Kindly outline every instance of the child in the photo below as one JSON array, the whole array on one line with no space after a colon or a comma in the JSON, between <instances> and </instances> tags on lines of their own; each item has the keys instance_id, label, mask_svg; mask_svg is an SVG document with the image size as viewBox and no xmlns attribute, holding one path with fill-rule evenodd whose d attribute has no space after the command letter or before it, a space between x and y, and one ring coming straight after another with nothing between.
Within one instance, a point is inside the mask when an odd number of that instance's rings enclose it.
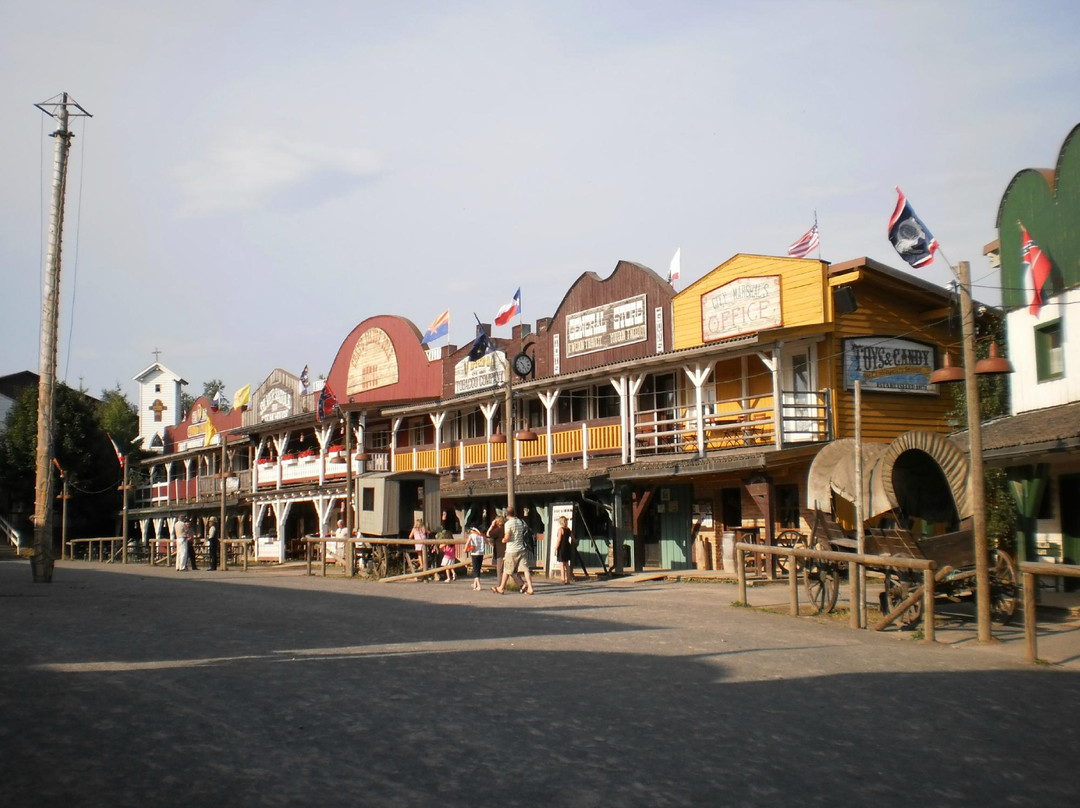
<instances>
[{"instance_id":1,"label":"child","mask_svg":"<svg viewBox=\"0 0 1080 808\"><path fill-rule=\"evenodd\" d=\"M445 582L451 582L456 580L456 572L452 567L457 564L456 547L452 540L452 535L445 531L440 533L440 538L444 538L445 542L441 547L443 555L440 565L445 568L446 577Z\"/></svg>"},{"instance_id":2,"label":"child","mask_svg":"<svg viewBox=\"0 0 1080 808\"><path fill-rule=\"evenodd\" d=\"M486 539L483 533L478 529L474 527L469 532L466 547L466 551L469 553L472 564L473 584L473 590L478 592L481 588L480 578L482 564L486 548Z\"/></svg>"}]
</instances>

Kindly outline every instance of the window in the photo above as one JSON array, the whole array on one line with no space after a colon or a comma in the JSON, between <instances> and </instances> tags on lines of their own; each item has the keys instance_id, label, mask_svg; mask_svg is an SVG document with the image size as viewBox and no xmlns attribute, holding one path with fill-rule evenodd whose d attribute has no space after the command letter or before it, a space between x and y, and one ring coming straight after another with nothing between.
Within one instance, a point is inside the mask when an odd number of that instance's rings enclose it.
<instances>
[{"instance_id":1,"label":"window","mask_svg":"<svg viewBox=\"0 0 1080 808\"><path fill-rule=\"evenodd\" d=\"M596 414L598 418L618 417L620 414L620 398L618 393L610 383L600 384L596 389L597 412Z\"/></svg>"},{"instance_id":2,"label":"window","mask_svg":"<svg viewBox=\"0 0 1080 808\"><path fill-rule=\"evenodd\" d=\"M463 427L463 431L466 438L482 438L486 436L486 420L483 414L478 408L471 412L462 416Z\"/></svg>"},{"instance_id":3,"label":"window","mask_svg":"<svg viewBox=\"0 0 1080 808\"><path fill-rule=\"evenodd\" d=\"M409 428L409 446L422 446L429 442L433 442L434 438L433 433L431 440L428 440L427 435L429 427L433 430L430 425L430 421L426 424L422 421L416 421Z\"/></svg>"},{"instance_id":4,"label":"window","mask_svg":"<svg viewBox=\"0 0 1080 808\"><path fill-rule=\"evenodd\" d=\"M158 383L154 385L154 392L156 393L160 393L161 391L161 387L160 383Z\"/></svg>"},{"instance_id":5,"label":"window","mask_svg":"<svg viewBox=\"0 0 1080 808\"><path fill-rule=\"evenodd\" d=\"M390 444L390 432L387 430L365 431L366 450L384 451L388 449Z\"/></svg>"},{"instance_id":6,"label":"window","mask_svg":"<svg viewBox=\"0 0 1080 808\"><path fill-rule=\"evenodd\" d=\"M742 522L742 512L741 489L737 488L725 488L721 490L721 516L724 528L729 530L741 526Z\"/></svg>"},{"instance_id":7,"label":"window","mask_svg":"<svg viewBox=\"0 0 1080 808\"><path fill-rule=\"evenodd\" d=\"M366 512L373 512L375 509L375 489L372 487L364 487L362 490L362 510Z\"/></svg>"},{"instance_id":8,"label":"window","mask_svg":"<svg viewBox=\"0 0 1080 808\"><path fill-rule=\"evenodd\" d=\"M1057 320L1035 327L1035 341L1037 372L1037 378L1039 382L1063 378L1065 372L1063 340L1061 321Z\"/></svg>"},{"instance_id":9,"label":"window","mask_svg":"<svg viewBox=\"0 0 1080 808\"><path fill-rule=\"evenodd\" d=\"M589 388L581 388L575 390L563 391L556 403L556 422L562 424L589 420L588 408L589 394Z\"/></svg>"}]
</instances>

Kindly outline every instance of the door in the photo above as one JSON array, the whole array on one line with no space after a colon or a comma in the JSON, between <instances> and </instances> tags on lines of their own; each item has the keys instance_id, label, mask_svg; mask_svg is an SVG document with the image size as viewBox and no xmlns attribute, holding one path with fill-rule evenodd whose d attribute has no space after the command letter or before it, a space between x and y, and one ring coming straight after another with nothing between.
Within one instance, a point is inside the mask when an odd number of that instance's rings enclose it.
<instances>
[{"instance_id":1,"label":"door","mask_svg":"<svg viewBox=\"0 0 1080 808\"><path fill-rule=\"evenodd\" d=\"M815 364L815 345L802 345L784 349L782 357L781 425L784 443L813 441L819 440L817 420L821 415L817 403Z\"/></svg>"},{"instance_id":2,"label":"door","mask_svg":"<svg viewBox=\"0 0 1080 808\"><path fill-rule=\"evenodd\" d=\"M691 485L668 485L660 487L657 493L656 506L659 523L661 558L661 567L667 569L688 569L693 567L692 541L693 489Z\"/></svg>"}]
</instances>

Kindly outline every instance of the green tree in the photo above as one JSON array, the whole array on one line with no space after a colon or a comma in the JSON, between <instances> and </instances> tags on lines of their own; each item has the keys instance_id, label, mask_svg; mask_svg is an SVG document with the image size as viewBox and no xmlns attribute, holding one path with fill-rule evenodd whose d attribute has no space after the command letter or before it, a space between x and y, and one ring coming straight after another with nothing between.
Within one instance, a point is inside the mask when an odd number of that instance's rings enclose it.
<instances>
[{"instance_id":1,"label":"green tree","mask_svg":"<svg viewBox=\"0 0 1080 808\"><path fill-rule=\"evenodd\" d=\"M100 421L100 403L83 392L61 384L56 387L54 414L54 452L57 462L64 471L69 490L68 511L68 537L112 536L116 528L116 515L122 504L118 487L122 479L120 467ZM21 395L8 414L5 433L0 438L0 484L7 496L11 512L19 528L29 530L34 507L36 471L38 387L31 387ZM56 500L53 505L57 508L54 521L59 537L60 501ZM60 494L60 484L55 484L55 491Z\"/></svg>"},{"instance_id":2,"label":"green tree","mask_svg":"<svg viewBox=\"0 0 1080 808\"><path fill-rule=\"evenodd\" d=\"M203 394L211 402L219 391L224 399L225 391L225 386L222 380L216 378L205 382L203 386ZM227 401L223 401L221 406L219 407L220 411L227 414L231 411L231 406Z\"/></svg>"},{"instance_id":3,"label":"green tree","mask_svg":"<svg viewBox=\"0 0 1080 808\"><path fill-rule=\"evenodd\" d=\"M986 488L987 532L990 539L1011 552L1015 543L1016 513L1004 470L989 467L985 472ZM982 422L1007 415L1010 411L1009 386L1007 378L1001 375L984 375L975 377L979 394L979 411ZM987 309L975 318L976 360L988 357L991 344L996 344L1003 353L1007 344L1005 340L1005 320L1002 312L997 309ZM964 384L949 384L953 398L948 416L961 430L967 427L967 398Z\"/></svg>"}]
</instances>

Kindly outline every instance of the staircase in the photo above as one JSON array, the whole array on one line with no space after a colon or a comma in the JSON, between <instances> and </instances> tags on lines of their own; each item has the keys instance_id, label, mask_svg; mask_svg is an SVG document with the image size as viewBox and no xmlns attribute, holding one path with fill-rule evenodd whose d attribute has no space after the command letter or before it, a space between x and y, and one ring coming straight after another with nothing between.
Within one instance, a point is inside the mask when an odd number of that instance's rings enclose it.
<instances>
[{"instance_id":1,"label":"staircase","mask_svg":"<svg viewBox=\"0 0 1080 808\"><path fill-rule=\"evenodd\" d=\"M18 554L23 547L23 539L19 531L15 529L5 517L0 516L0 544L5 551L10 551L14 554Z\"/></svg>"}]
</instances>

